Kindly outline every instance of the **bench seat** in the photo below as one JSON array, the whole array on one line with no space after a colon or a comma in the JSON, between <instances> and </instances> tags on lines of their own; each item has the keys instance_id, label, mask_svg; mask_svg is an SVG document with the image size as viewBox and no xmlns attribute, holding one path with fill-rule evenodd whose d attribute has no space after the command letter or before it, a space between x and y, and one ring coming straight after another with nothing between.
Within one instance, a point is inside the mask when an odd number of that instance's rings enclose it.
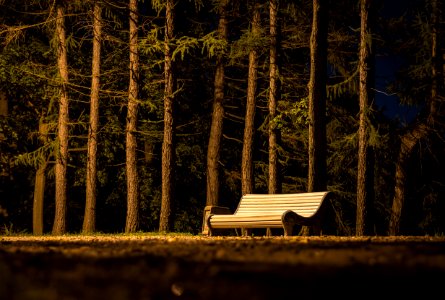
<instances>
[{"instance_id":1,"label":"bench seat","mask_svg":"<svg viewBox=\"0 0 445 300\"><path fill-rule=\"evenodd\" d=\"M228 229L232 228L236 229L271 228L283 228L285 236L292 235L292 230L295 224L306 226L318 226L324 209L324 204L327 197L330 193L329 191L321 192L284 194L247 194L242 197L234 214L214 214L210 213L205 219L209 235L213 234L214 229Z\"/></svg>"}]
</instances>

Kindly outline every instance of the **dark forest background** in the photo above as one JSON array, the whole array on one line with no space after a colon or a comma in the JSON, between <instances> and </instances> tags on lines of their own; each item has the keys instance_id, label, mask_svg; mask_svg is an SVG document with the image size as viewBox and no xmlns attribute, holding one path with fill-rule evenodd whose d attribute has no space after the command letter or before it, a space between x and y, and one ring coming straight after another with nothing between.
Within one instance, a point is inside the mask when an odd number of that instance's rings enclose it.
<instances>
[{"instance_id":1,"label":"dark forest background","mask_svg":"<svg viewBox=\"0 0 445 300\"><path fill-rule=\"evenodd\" d=\"M217 8L221 1L179 0L175 2L175 51L173 57L177 82L175 94L175 133L176 137L172 231L200 233L206 201L206 163L213 104L216 56L224 49L225 60L224 119L220 158L220 186L219 205L235 209L241 196L241 161L246 100L249 49L258 49L258 68L253 156L254 193L268 193L268 133L267 129L269 74L269 1L256 1L260 8L262 33L253 40L249 33L254 1L231 1L227 9L228 29L227 44L221 46L216 34L219 16ZM443 75L433 78L432 38L433 28L431 2L426 0L410 1L375 1L373 42L375 70L375 81L369 142L375 152L373 219L375 234L386 236L393 205L397 162L403 138L421 124L427 124L433 82L438 82L438 121L416 143L408 159L405 197L399 233L408 235L443 235L445 228L445 159L443 111ZM50 232L54 220L55 202L54 147L56 139L59 91L54 16L54 1L24 0L20 1L0 0L0 28L2 48L0 55L0 220L1 232L33 232L33 202L36 171L42 161L48 159L44 197L43 221L45 233ZM327 105L326 114L327 158L327 188L335 194L332 203L331 234L354 235L356 219L359 109L359 84L358 69L360 38L360 0L328 1ZM129 84L128 3L124 1L99 1L102 6L103 29L97 165L96 231L106 233L124 232L127 204L125 132ZM281 137L279 148L281 187L283 193L307 192L308 162L308 92L312 14L312 1L281 1L278 12L279 33L280 95L276 123ZM137 156L139 216L138 230L149 232L159 229L161 202L161 155L163 139L164 61L163 47L165 19L163 1L138 1L138 40L140 72L137 135ZM69 71L69 150L67 174L67 232L81 233L85 207L85 190L88 130L89 126L92 52L92 12L95 1L64 1L67 52ZM439 69L443 74L445 49L439 46ZM48 127L47 136L38 135L42 119ZM439 22L439 33L444 41L443 24ZM442 3L436 8L442 15Z\"/></svg>"}]
</instances>

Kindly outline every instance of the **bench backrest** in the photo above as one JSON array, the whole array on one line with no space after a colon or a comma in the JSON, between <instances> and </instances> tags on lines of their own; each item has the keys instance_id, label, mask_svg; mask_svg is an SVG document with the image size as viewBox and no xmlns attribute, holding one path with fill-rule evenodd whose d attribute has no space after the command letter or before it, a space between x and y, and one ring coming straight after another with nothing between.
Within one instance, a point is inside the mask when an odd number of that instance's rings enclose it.
<instances>
[{"instance_id":1,"label":"bench backrest","mask_svg":"<svg viewBox=\"0 0 445 300\"><path fill-rule=\"evenodd\" d=\"M310 217L316 213L329 192L325 191L323 192L302 193L286 194L247 194L242 197L235 213L237 215L264 214L281 214L288 210L292 210L304 217Z\"/></svg>"}]
</instances>

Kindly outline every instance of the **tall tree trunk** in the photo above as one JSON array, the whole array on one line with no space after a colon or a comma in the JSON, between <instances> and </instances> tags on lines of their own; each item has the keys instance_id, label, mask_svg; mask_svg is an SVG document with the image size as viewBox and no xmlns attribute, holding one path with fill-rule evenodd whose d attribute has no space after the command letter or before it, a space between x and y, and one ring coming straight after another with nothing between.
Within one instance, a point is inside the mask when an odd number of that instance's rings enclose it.
<instances>
[{"instance_id":1,"label":"tall tree trunk","mask_svg":"<svg viewBox=\"0 0 445 300\"><path fill-rule=\"evenodd\" d=\"M0 117L7 117L8 115L8 100L7 96L5 92L0 90ZM7 177L10 175L8 174L6 166L5 166L0 165L0 177ZM0 132L0 141L4 140L5 136L3 132ZM5 154L0 154L0 157L1 161L9 161L9 159L5 159L1 156Z\"/></svg>"},{"instance_id":2,"label":"tall tree trunk","mask_svg":"<svg viewBox=\"0 0 445 300\"><path fill-rule=\"evenodd\" d=\"M277 104L279 97L279 66L277 61L278 59L278 41L277 18L277 14L279 10L279 0L271 0L270 3L270 59L269 81L269 126L268 130L269 136L269 166L268 187L268 191L270 194L281 193L281 182L279 173L278 141L279 143L280 136L276 126L275 119L277 112Z\"/></svg>"},{"instance_id":3,"label":"tall tree trunk","mask_svg":"<svg viewBox=\"0 0 445 300\"><path fill-rule=\"evenodd\" d=\"M1 91L0 92L0 116L4 116L4 117L8 116L8 100L5 92Z\"/></svg>"},{"instance_id":4,"label":"tall tree trunk","mask_svg":"<svg viewBox=\"0 0 445 300\"><path fill-rule=\"evenodd\" d=\"M35 179L34 193L33 200L33 235L43 235L43 207L44 203L45 177L45 173L47 165L47 161L43 161L39 166L36 172Z\"/></svg>"},{"instance_id":5,"label":"tall tree trunk","mask_svg":"<svg viewBox=\"0 0 445 300\"><path fill-rule=\"evenodd\" d=\"M242 195L248 194L253 192L254 186L253 166L252 155L252 149L254 137L254 120L256 104L257 69L258 65L258 56L256 48L251 48L249 55L248 84L247 91L247 97L244 133L242 155L241 175L242 191ZM251 33L254 38L260 35L260 16L259 5L255 2L252 21Z\"/></svg>"},{"instance_id":6,"label":"tall tree trunk","mask_svg":"<svg viewBox=\"0 0 445 300\"><path fill-rule=\"evenodd\" d=\"M327 0L313 0L313 14L312 31L310 41L310 50L311 54L310 65L310 80L308 85L309 95L309 161L308 184L308 192L322 191L326 189L327 185L326 170L326 89L327 71L326 67L327 57L327 27L328 23L327 16Z\"/></svg>"},{"instance_id":7,"label":"tall tree trunk","mask_svg":"<svg viewBox=\"0 0 445 300\"><path fill-rule=\"evenodd\" d=\"M217 206L219 202L219 162L222 132L223 128L224 108L223 104L224 98L224 76L225 70L223 53L217 56L216 69L214 81L214 96L212 118L207 155L207 179L206 202L206 206ZM218 32L220 40L227 40L227 20L226 11L229 0L222 0L222 1L219 13L220 16L218 28Z\"/></svg>"},{"instance_id":8,"label":"tall tree trunk","mask_svg":"<svg viewBox=\"0 0 445 300\"><path fill-rule=\"evenodd\" d=\"M43 212L44 200L45 182L46 180L45 173L48 163L47 158L43 157L36 172L35 178L35 182L33 200L33 235L42 235L44 230L43 225ZM47 142L48 130L48 124L44 121L44 117L41 117L39 124L39 139L43 144Z\"/></svg>"},{"instance_id":9,"label":"tall tree trunk","mask_svg":"<svg viewBox=\"0 0 445 300\"><path fill-rule=\"evenodd\" d=\"M173 39L174 27L174 0L167 0L166 5L165 44L165 63L164 67L165 79L164 104L164 133L162 149L162 194L159 231L163 232L167 232L171 230L172 222L172 212L174 168L175 159L174 158L175 147L174 142L174 96L175 82L172 58L173 49L170 43Z\"/></svg>"},{"instance_id":10,"label":"tall tree trunk","mask_svg":"<svg viewBox=\"0 0 445 300\"><path fill-rule=\"evenodd\" d=\"M137 128L138 94L139 70L138 45L138 15L137 0L130 0L129 5L130 15L129 19L130 35L130 39L129 43L130 47L130 61L129 74L130 72L128 99L127 121L126 128L126 164L127 186L127 211L125 232L134 232L137 230L138 222L138 212L139 208L138 195L137 152L136 154L137 146L136 134Z\"/></svg>"},{"instance_id":11,"label":"tall tree trunk","mask_svg":"<svg viewBox=\"0 0 445 300\"><path fill-rule=\"evenodd\" d=\"M59 113L58 118L58 132L57 136L58 146L56 153L55 180L56 189L55 198L55 214L52 233L56 235L60 235L66 233L66 213L67 199L66 195L67 181L67 168L68 146L68 128L69 116L67 83L68 85L68 75L67 52L66 45L65 14L64 2L61 0L56 3L57 5L56 31L57 37L57 44L58 66L61 81L60 88Z\"/></svg>"},{"instance_id":12,"label":"tall tree trunk","mask_svg":"<svg viewBox=\"0 0 445 300\"><path fill-rule=\"evenodd\" d=\"M360 80L360 116L358 138L359 147L358 156L357 198L356 219L356 236L371 235L373 226L372 221L372 211L374 200L374 173L373 165L374 161L373 156L374 152L369 143L371 118L370 113L372 111L371 106L373 102L373 92L371 91L374 72L373 56L372 25L372 0L361 0L361 34L359 66Z\"/></svg>"},{"instance_id":13,"label":"tall tree trunk","mask_svg":"<svg viewBox=\"0 0 445 300\"><path fill-rule=\"evenodd\" d=\"M436 125L440 114L439 108L440 100L443 96L443 87L444 83L443 70L443 55L441 52L441 33L440 29L442 20L442 16L440 6L441 1L435 0L431 0L432 16L431 20L432 30L431 40L432 58L432 65L431 74L432 78L431 93L431 97L428 104L428 115L426 119L415 124L412 129L405 133L401 138L401 142L398 159L396 163L395 182L395 189L389 225L388 234L393 236L399 234L403 208L406 194L409 162L416 145L429 134L430 134Z\"/></svg>"},{"instance_id":14,"label":"tall tree trunk","mask_svg":"<svg viewBox=\"0 0 445 300\"><path fill-rule=\"evenodd\" d=\"M406 186L408 175L408 170L410 158L417 143L428 134L428 129L427 125L423 123L419 123L411 130L401 137L401 143L398 158L396 162L395 179L395 189L391 212L388 234L391 235L398 235L400 228L400 221L405 200Z\"/></svg>"},{"instance_id":15,"label":"tall tree trunk","mask_svg":"<svg viewBox=\"0 0 445 300\"><path fill-rule=\"evenodd\" d=\"M97 0L94 5L94 11L93 16L94 20L93 25L93 46L92 69L91 98L90 96L90 122L88 140L88 144L86 184L86 201L84 217L82 230L84 233L93 232L96 230L96 207L97 157L97 145L99 116L99 101L100 79L100 66L102 19L102 8Z\"/></svg>"},{"instance_id":16,"label":"tall tree trunk","mask_svg":"<svg viewBox=\"0 0 445 300\"><path fill-rule=\"evenodd\" d=\"M307 192L325 191L327 187L326 156L326 93L327 70L326 68L327 58L327 32L328 26L326 0L313 0L313 11L312 30L310 40L310 80L308 86L308 97L309 101L308 105L309 111L309 136L308 155L309 159L308 166L308 181ZM303 226L300 233L302 235L310 235L311 231L309 227Z\"/></svg>"}]
</instances>

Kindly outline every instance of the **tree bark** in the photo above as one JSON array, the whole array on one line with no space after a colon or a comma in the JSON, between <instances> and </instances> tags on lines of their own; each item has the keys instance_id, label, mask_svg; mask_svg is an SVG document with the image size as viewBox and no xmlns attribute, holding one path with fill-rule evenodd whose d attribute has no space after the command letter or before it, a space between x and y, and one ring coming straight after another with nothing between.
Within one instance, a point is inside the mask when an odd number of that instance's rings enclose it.
<instances>
[{"instance_id":1,"label":"tree bark","mask_svg":"<svg viewBox=\"0 0 445 300\"><path fill-rule=\"evenodd\" d=\"M252 149L254 138L254 122L256 103L257 72L258 64L258 53L254 46L250 51L249 56L248 82L247 93L246 113L245 120L244 136L243 140L242 159L241 171L242 195L248 194L253 192L254 188L253 163L252 158ZM260 16L259 5L255 3L254 7L251 31L252 36L255 38L260 35Z\"/></svg>"},{"instance_id":2,"label":"tree bark","mask_svg":"<svg viewBox=\"0 0 445 300\"><path fill-rule=\"evenodd\" d=\"M136 137L137 125L138 99L139 69L138 46L138 15L137 0L130 0L129 5L130 15L129 19L130 35L129 46L130 44L130 57L129 70L130 76L129 81L128 104L126 130L126 164L127 186L127 210L125 232L134 232L137 230L138 222L138 212L139 208L138 195L137 152L137 141Z\"/></svg>"},{"instance_id":3,"label":"tree bark","mask_svg":"<svg viewBox=\"0 0 445 300\"><path fill-rule=\"evenodd\" d=\"M69 104L67 86L69 80L68 75L68 71L65 22L65 10L63 1L57 1L57 8L56 24L57 46L58 66L61 83L60 88L59 113L58 118L58 132L57 136L58 146L56 150L55 183L55 214L52 233L56 235L60 235L66 233L66 213L67 199L66 195L67 181L67 176L68 138Z\"/></svg>"},{"instance_id":4,"label":"tree bark","mask_svg":"<svg viewBox=\"0 0 445 300\"><path fill-rule=\"evenodd\" d=\"M399 234L402 212L405 200L406 188L406 184L408 176L408 170L410 158L417 143L428 134L428 128L426 124L419 123L417 126L401 137L401 143L398 158L396 162L395 181L395 189L391 212L388 234L394 236Z\"/></svg>"},{"instance_id":5,"label":"tree bark","mask_svg":"<svg viewBox=\"0 0 445 300\"><path fill-rule=\"evenodd\" d=\"M0 92L0 116L4 116L4 117L8 116L8 100L5 92L1 91Z\"/></svg>"},{"instance_id":6,"label":"tree bark","mask_svg":"<svg viewBox=\"0 0 445 300\"><path fill-rule=\"evenodd\" d=\"M373 226L371 217L374 198L373 150L369 143L371 121L370 114L373 101L372 84L373 73L374 68L372 63L373 47L371 21L372 23L372 0L361 0L361 34L359 66L360 86L360 114L358 137L358 165L357 188L356 228L356 236L371 235Z\"/></svg>"},{"instance_id":7,"label":"tree bark","mask_svg":"<svg viewBox=\"0 0 445 300\"><path fill-rule=\"evenodd\" d=\"M224 75L225 73L224 58L222 54L217 56L215 77L214 80L214 96L212 118L207 155L207 179L206 202L206 206L217 206L219 202L219 163L221 140L223 127L224 109L223 103L224 99ZM229 0L222 0L222 4L219 13L220 17L218 27L219 38L223 40L227 40L227 20L226 11Z\"/></svg>"},{"instance_id":8,"label":"tree bark","mask_svg":"<svg viewBox=\"0 0 445 300\"><path fill-rule=\"evenodd\" d=\"M278 145L280 138L279 132L276 126L275 120L277 113L277 103L279 99L279 76L278 53L278 38L277 19L277 15L279 8L279 0L271 0L270 3L270 59L269 81L269 99L268 103L269 113L269 125L268 129L269 137L269 150L268 191L270 194L281 193L281 182L279 172L279 168Z\"/></svg>"},{"instance_id":9,"label":"tree bark","mask_svg":"<svg viewBox=\"0 0 445 300\"><path fill-rule=\"evenodd\" d=\"M43 212L44 200L45 182L46 180L45 173L48 163L47 158L43 157L36 172L35 178L35 182L33 200L33 235L42 235L44 230L43 225ZM39 138L43 143L47 143L48 125L42 117L39 123Z\"/></svg>"},{"instance_id":10,"label":"tree bark","mask_svg":"<svg viewBox=\"0 0 445 300\"><path fill-rule=\"evenodd\" d=\"M312 28L310 40L310 80L308 86L309 131L308 152L309 161L308 164L308 177L307 192L325 191L327 187L326 166L326 91L327 71L326 67L327 59L327 28L328 24L327 15L327 0L313 0L313 13ZM310 235L311 231L309 227L303 226L300 232L301 235Z\"/></svg>"},{"instance_id":11,"label":"tree bark","mask_svg":"<svg viewBox=\"0 0 445 300\"><path fill-rule=\"evenodd\" d=\"M94 232L96 229L96 212L97 158L97 146L99 117L99 101L100 79L100 67L101 63L100 59L101 49L102 15L102 8L97 0L94 5L93 22L93 46L92 69L92 77L90 103L90 122L88 140L86 187L86 201L83 225L82 229L83 233Z\"/></svg>"},{"instance_id":12,"label":"tree bark","mask_svg":"<svg viewBox=\"0 0 445 300\"><path fill-rule=\"evenodd\" d=\"M327 52L327 0L313 0L313 14L312 31L310 41L311 62L310 63L310 80L308 85L309 95L309 155L308 192L322 191L326 189L327 185L326 172L326 82L327 74L326 75Z\"/></svg>"},{"instance_id":13,"label":"tree bark","mask_svg":"<svg viewBox=\"0 0 445 300\"><path fill-rule=\"evenodd\" d=\"M174 142L174 98L175 80L172 59L173 48L170 44L174 36L174 0L167 0L166 5L165 44L164 52L165 58L164 71L165 79L164 102L164 133L162 149L162 194L159 232L167 232L171 230L172 224L172 211L173 191L174 165L175 161L174 156L175 147Z\"/></svg>"},{"instance_id":14,"label":"tree bark","mask_svg":"<svg viewBox=\"0 0 445 300\"><path fill-rule=\"evenodd\" d=\"M8 100L7 96L5 92L0 90L0 117L7 117L9 112L8 105ZM0 177L8 177L10 173L6 170L10 168L8 168L4 165L0 165ZM0 132L0 142L4 140L5 136L3 132ZM4 161L2 157L3 153L0 157L1 161ZM5 159L8 160L10 159Z\"/></svg>"}]
</instances>

